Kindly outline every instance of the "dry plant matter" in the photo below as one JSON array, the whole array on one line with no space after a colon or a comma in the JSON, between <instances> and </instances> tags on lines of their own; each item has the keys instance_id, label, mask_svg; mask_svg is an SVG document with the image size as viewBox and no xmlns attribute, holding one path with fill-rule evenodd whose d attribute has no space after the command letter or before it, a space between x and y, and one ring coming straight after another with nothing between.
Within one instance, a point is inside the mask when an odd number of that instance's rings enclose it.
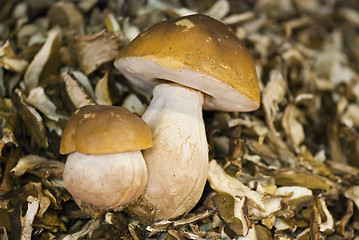
<instances>
[{"instance_id":1,"label":"dry plant matter","mask_svg":"<svg viewBox=\"0 0 359 240\"><path fill-rule=\"evenodd\" d=\"M217 0L157 0L105 1L99 0L63 1L8 0L0 3L0 237L4 239L271 239L359 239L359 47L359 3L354 0ZM79 209L61 181L66 156L59 154L60 140L67 121L77 108L91 104L122 105L141 117L153 97L132 84L114 67L113 62L119 51L141 32L161 20L174 18L194 13L201 13L215 18L228 25L243 42L255 60L261 92L261 108L251 113L231 113L220 111L205 111L203 115L209 147L208 181L200 202L186 215L172 220L144 223L126 211L109 211L94 217L88 212Z\"/></svg>"}]
</instances>

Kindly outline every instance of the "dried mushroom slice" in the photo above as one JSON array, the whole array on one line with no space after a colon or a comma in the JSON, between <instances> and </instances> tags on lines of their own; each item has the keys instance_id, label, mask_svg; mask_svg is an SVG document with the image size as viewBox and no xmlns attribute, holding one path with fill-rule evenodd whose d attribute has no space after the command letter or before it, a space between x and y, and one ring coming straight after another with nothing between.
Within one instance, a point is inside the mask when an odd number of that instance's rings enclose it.
<instances>
[{"instance_id":1,"label":"dried mushroom slice","mask_svg":"<svg viewBox=\"0 0 359 240\"><path fill-rule=\"evenodd\" d=\"M102 31L97 33L88 35L79 35L75 37L72 41L72 46L74 50L81 69L83 71L88 75L95 71L99 66L105 63L112 61L118 54L121 41L118 36L114 33L109 33Z\"/></svg>"},{"instance_id":2,"label":"dried mushroom slice","mask_svg":"<svg viewBox=\"0 0 359 240\"><path fill-rule=\"evenodd\" d=\"M229 194L223 193L219 193L213 197L214 203L218 212L221 217L237 235L241 235L246 236L248 233L251 223L249 219L247 197L239 198Z\"/></svg>"},{"instance_id":3,"label":"dried mushroom slice","mask_svg":"<svg viewBox=\"0 0 359 240\"><path fill-rule=\"evenodd\" d=\"M52 160L36 155L27 155L22 157L21 157L15 167L12 168L10 172L14 176L21 176L26 173L29 173L40 177L45 179L50 176L53 176L58 179L61 179L64 168L64 163L61 162L57 160Z\"/></svg>"},{"instance_id":4,"label":"dried mushroom slice","mask_svg":"<svg viewBox=\"0 0 359 240\"><path fill-rule=\"evenodd\" d=\"M356 186L353 186L346 190L345 194L345 198L346 197L354 202L358 209L359 209L359 185L354 185Z\"/></svg>"},{"instance_id":5,"label":"dried mushroom slice","mask_svg":"<svg viewBox=\"0 0 359 240\"><path fill-rule=\"evenodd\" d=\"M27 67L29 63L24 59L17 57L10 45L9 40L5 42L5 43L0 49L0 66L4 68L5 69L19 73L20 73L24 72Z\"/></svg>"},{"instance_id":6,"label":"dried mushroom slice","mask_svg":"<svg viewBox=\"0 0 359 240\"><path fill-rule=\"evenodd\" d=\"M112 105L112 101L111 99L109 87L108 83L109 79L109 72L106 72L105 74L96 85L95 90L96 100L97 104L104 105Z\"/></svg>"},{"instance_id":7,"label":"dried mushroom slice","mask_svg":"<svg viewBox=\"0 0 359 240\"><path fill-rule=\"evenodd\" d=\"M94 90L91 82L90 81L89 77L81 71L79 70L72 70L70 72L79 83L84 87L87 92L91 97L93 99L95 99L96 98Z\"/></svg>"},{"instance_id":8,"label":"dried mushroom slice","mask_svg":"<svg viewBox=\"0 0 359 240\"><path fill-rule=\"evenodd\" d=\"M279 195L283 196L284 199L285 197L289 208L292 210L300 209L303 206L311 202L313 198L313 194L311 190L307 188L298 186L288 186L284 187L280 187L276 189L276 194Z\"/></svg>"},{"instance_id":9,"label":"dried mushroom slice","mask_svg":"<svg viewBox=\"0 0 359 240\"><path fill-rule=\"evenodd\" d=\"M14 111L12 102L8 99L3 99L5 98L0 97L0 124L1 128L0 133L0 157L1 155L1 151L3 147L8 144L12 144L16 146L18 146L18 142L16 138L16 136L18 132L18 125L17 116L15 112Z\"/></svg>"},{"instance_id":10,"label":"dried mushroom slice","mask_svg":"<svg viewBox=\"0 0 359 240\"><path fill-rule=\"evenodd\" d=\"M35 108L26 103L26 97L24 93L19 89L15 89L15 91L12 99L15 107L20 116L24 123L29 134L39 147L43 148L47 148L48 146L47 130L43 122L42 118Z\"/></svg>"},{"instance_id":11,"label":"dried mushroom slice","mask_svg":"<svg viewBox=\"0 0 359 240\"><path fill-rule=\"evenodd\" d=\"M299 119L303 119L303 113L293 104L289 104L285 109L283 114L282 121L282 125L284 129L288 139L289 143L298 151L300 145L305 139L304 129L302 124Z\"/></svg>"},{"instance_id":12,"label":"dried mushroom slice","mask_svg":"<svg viewBox=\"0 0 359 240\"><path fill-rule=\"evenodd\" d=\"M331 235L334 231L334 224L335 226L334 220L332 215L328 209L326 202L324 198L321 197L317 199L317 205L320 213L320 217L321 219L319 223L319 230L329 235L330 233Z\"/></svg>"},{"instance_id":13,"label":"dried mushroom slice","mask_svg":"<svg viewBox=\"0 0 359 240\"><path fill-rule=\"evenodd\" d=\"M132 112L140 116L142 116L146 110L147 108L146 104L143 104L136 94L132 93L130 93L124 100L122 104L122 106L128 109Z\"/></svg>"},{"instance_id":14,"label":"dried mushroom slice","mask_svg":"<svg viewBox=\"0 0 359 240\"><path fill-rule=\"evenodd\" d=\"M12 183L13 179L10 173L11 168L15 165L18 158L19 152L19 148L17 147L12 146L8 148L6 152L2 151L0 153L0 157L3 157L3 153L7 161L3 172L2 173L2 178L0 188L0 194L10 192L14 187Z\"/></svg>"},{"instance_id":15,"label":"dried mushroom slice","mask_svg":"<svg viewBox=\"0 0 359 240\"><path fill-rule=\"evenodd\" d=\"M104 19L105 26L107 30L107 31L117 33L115 34L120 35L120 32L121 28L118 21L113 13L107 13Z\"/></svg>"},{"instance_id":16,"label":"dried mushroom slice","mask_svg":"<svg viewBox=\"0 0 359 240\"><path fill-rule=\"evenodd\" d=\"M41 112L46 115L46 117L54 121L59 121L59 119L67 119L68 117L64 115L57 113L57 109L55 105L49 98L42 87L36 87L31 90L28 97L27 96L26 102L30 104L35 107L35 108Z\"/></svg>"},{"instance_id":17,"label":"dried mushroom slice","mask_svg":"<svg viewBox=\"0 0 359 240\"><path fill-rule=\"evenodd\" d=\"M60 39L61 32L59 28L55 28L49 31L47 39L45 43L40 50L36 55L33 60L30 64L25 73L24 81L28 91L38 86L41 80L45 79L48 76L57 72L59 65L60 61L59 52L61 41L61 37Z\"/></svg>"},{"instance_id":18,"label":"dried mushroom slice","mask_svg":"<svg viewBox=\"0 0 359 240\"><path fill-rule=\"evenodd\" d=\"M316 175L309 173L305 172L301 173L298 173L294 171L283 171L275 174L274 177L276 181L276 184L282 186L298 186L305 187L311 189L330 190L331 186L326 179Z\"/></svg>"},{"instance_id":19,"label":"dried mushroom slice","mask_svg":"<svg viewBox=\"0 0 359 240\"><path fill-rule=\"evenodd\" d=\"M66 73L63 73L61 76L63 81L64 81L67 94L75 107L78 108L82 107L82 106L95 104L91 96L85 88L79 81L75 76L75 75L70 72Z\"/></svg>"},{"instance_id":20,"label":"dried mushroom slice","mask_svg":"<svg viewBox=\"0 0 359 240\"><path fill-rule=\"evenodd\" d=\"M254 191L245 185L237 179L232 177L228 175L218 163L214 159L209 163L208 180L212 188L217 192L230 194L234 197L244 197L248 198L249 211L251 215L260 218L264 218L276 212L281 209L281 199L277 197L272 197L262 194L258 191Z\"/></svg>"},{"instance_id":21,"label":"dried mushroom slice","mask_svg":"<svg viewBox=\"0 0 359 240\"><path fill-rule=\"evenodd\" d=\"M77 8L73 2L69 2L59 1L52 5L47 13L47 17L49 20L51 25L54 26L59 25L63 31L65 36L69 37L73 36L82 32L84 27L84 20L81 12Z\"/></svg>"}]
</instances>

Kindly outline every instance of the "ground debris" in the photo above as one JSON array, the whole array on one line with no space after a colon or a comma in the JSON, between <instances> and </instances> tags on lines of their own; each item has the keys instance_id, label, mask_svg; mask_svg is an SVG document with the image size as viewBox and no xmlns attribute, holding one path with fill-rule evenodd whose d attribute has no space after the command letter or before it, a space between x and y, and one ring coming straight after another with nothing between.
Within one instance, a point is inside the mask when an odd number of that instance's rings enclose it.
<instances>
[{"instance_id":1,"label":"ground debris","mask_svg":"<svg viewBox=\"0 0 359 240\"><path fill-rule=\"evenodd\" d=\"M10 0L3 3L0 11L0 239L276 239L358 239L359 231L359 50L359 1L281 0L234 1L230 0L197 0L175 1L161 0L101 1L97 0L75 1L21 1ZM59 145L62 133L70 115L79 107L90 104L100 104L124 106L141 116L147 108L151 96L132 84L113 67L113 61L121 48L150 26L160 21L195 13L207 14L227 24L243 42L255 60L262 97L260 110L249 113L203 112L210 151L210 164L207 187L200 201L194 209L181 218L144 224L125 211L111 211L92 217L86 212L80 210L61 182L65 157L59 154Z\"/></svg>"}]
</instances>

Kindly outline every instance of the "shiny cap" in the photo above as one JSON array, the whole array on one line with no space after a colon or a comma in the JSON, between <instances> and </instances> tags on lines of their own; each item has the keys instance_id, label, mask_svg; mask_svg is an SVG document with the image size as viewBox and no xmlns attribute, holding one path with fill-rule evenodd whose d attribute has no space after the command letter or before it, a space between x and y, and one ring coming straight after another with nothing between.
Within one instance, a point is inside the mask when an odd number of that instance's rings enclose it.
<instances>
[{"instance_id":1,"label":"shiny cap","mask_svg":"<svg viewBox=\"0 0 359 240\"><path fill-rule=\"evenodd\" d=\"M200 14L196 14L158 23L137 36L131 43L121 50L114 64L129 80L143 88L151 89L155 85L159 83L158 79L169 80L201 91L205 93L204 109L231 111L249 111L256 110L260 104L260 95L256 70L253 59L233 31L226 25L210 17Z\"/></svg>"},{"instance_id":2,"label":"shiny cap","mask_svg":"<svg viewBox=\"0 0 359 240\"><path fill-rule=\"evenodd\" d=\"M151 147L152 143L152 136L150 128L148 126L142 119L125 108L117 106L99 105L88 105L78 109L69 120L61 138L60 149L60 153L67 154L76 151L85 154L108 154L124 152L137 151Z\"/></svg>"}]
</instances>

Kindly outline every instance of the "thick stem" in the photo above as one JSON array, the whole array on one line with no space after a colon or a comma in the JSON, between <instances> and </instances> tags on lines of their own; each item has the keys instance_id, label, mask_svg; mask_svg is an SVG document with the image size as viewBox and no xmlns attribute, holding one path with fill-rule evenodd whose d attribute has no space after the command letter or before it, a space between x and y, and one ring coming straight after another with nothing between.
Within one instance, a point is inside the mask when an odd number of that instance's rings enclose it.
<instances>
[{"instance_id":1,"label":"thick stem","mask_svg":"<svg viewBox=\"0 0 359 240\"><path fill-rule=\"evenodd\" d=\"M202 115L203 95L198 91L177 85L167 84L162 84L155 87L151 103L142 118L150 126L153 136L153 147L146 150L143 153L147 166L149 174L149 180L141 200L137 205L130 208L134 213L152 217L155 219L168 219L176 217L185 213L192 209L200 199L207 179L208 159L208 148Z\"/></svg>"}]
</instances>

